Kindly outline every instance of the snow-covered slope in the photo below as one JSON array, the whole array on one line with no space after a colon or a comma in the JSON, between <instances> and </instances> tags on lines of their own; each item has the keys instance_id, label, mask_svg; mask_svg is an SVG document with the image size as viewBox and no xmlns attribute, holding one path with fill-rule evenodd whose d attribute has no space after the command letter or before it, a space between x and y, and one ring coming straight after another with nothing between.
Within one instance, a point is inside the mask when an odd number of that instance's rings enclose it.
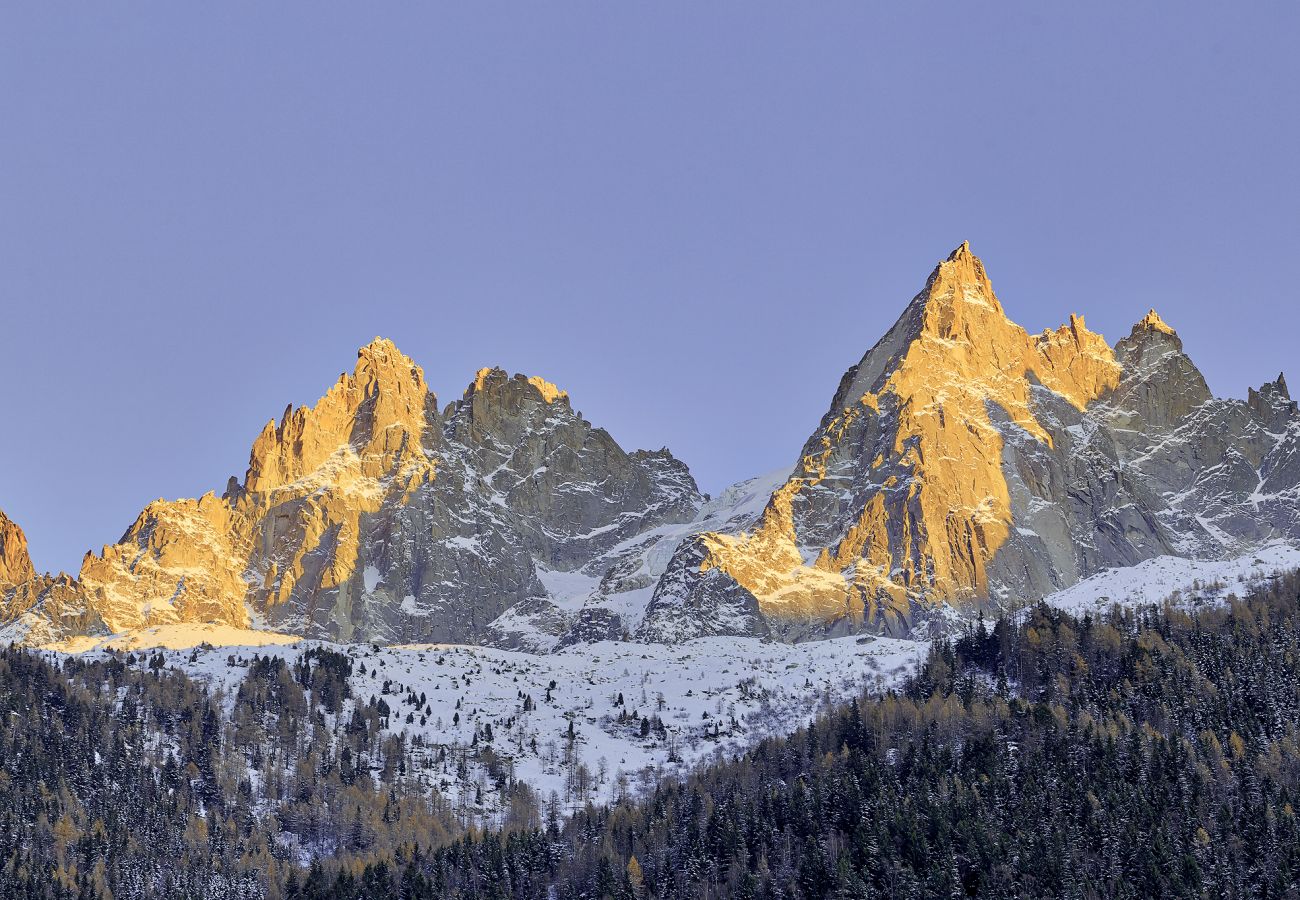
<instances>
[{"instance_id":1,"label":"snow-covered slope","mask_svg":"<svg viewBox=\"0 0 1300 900\"><path fill-rule=\"evenodd\" d=\"M45 645L41 649L73 654L91 653L103 651L127 651L150 649L186 650L197 647L234 647L249 648L276 645L288 645L302 642L302 637L265 630L236 628L226 625L197 624L170 624L132 630L109 636L78 635Z\"/></svg>"},{"instance_id":2,"label":"snow-covered slope","mask_svg":"<svg viewBox=\"0 0 1300 900\"><path fill-rule=\"evenodd\" d=\"M479 751L489 743L504 766L547 798L553 790L570 808L588 799L604 800L650 786L662 775L747 747L767 735L785 733L808 721L823 705L869 689L885 689L912 670L928 649L925 643L863 636L799 645L735 638L698 640L670 647L623 642L599 642L543 655L481 647L434 645L374 647L368 644L333 645L310 642L276 646L161 651L166 662L224 692L230 703L251 659L258 654L294 659L314 646L325 646L351 657L353 703L379 696L393 710L386 730L406 736L413 756L430 786L467 804L479 792L483 807L465 810L469 815L493 815L498 798ZM337 715L341 721L350 715L350 704Z\"/></svg>"},{"instance_id":3,"label":"snow-covered slope","mask_svg":"<svg viewBox=\"0 0 1300 900\"><path fill-rule=\"evenodd\" d=\"M1204 604L1223 602L1230 594L1245 599L1252 587L1278 574L1300 568L1300 550L1285 544L1273 544L1244 555L1224 560L1200 560L1174 556L1161 556L1127 567L1104 570L1044 599L1047 604L1077 616L1087 613L1098 614L1115 605L1131 607L1168 601L1191 608Z\"/></svg>"}]
</instances>

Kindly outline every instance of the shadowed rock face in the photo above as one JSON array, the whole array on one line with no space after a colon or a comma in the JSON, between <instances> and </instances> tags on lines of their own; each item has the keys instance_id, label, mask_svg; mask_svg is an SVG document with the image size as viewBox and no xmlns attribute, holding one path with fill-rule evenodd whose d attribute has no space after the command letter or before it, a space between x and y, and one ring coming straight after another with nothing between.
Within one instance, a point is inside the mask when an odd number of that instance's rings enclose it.
<instances>
[{"instance_id":1,"label":"shadowed rock face","mask_svg":"<svg viewBox=\"0 0 1300 900\"><path fill-rule=\"evenodd\" d=\"M341 378L315 406L287 410L279 423L269 422L253 445L245 478L232 478L223 495L149 504L119 542L86 557L78 580L64 578L56 590L21 570L5 597L9 637L43 643L82 633L116 632L153 625L194 622L256 627L339 640L552 643L571 624L566 616L538 618L521 637L493 627L494 620L513 607L546 612L550 598L537 569L570 571L591 564L608 547L667 522L690 521L702 500L687 469L666 451L629 453L571 409L567 395L543 380L483 369L461 399L440 412L419 368L388 341L378 339L359 351L356 371Z\"/></svg>"},{"instance_id":2,"label":"shadowed rock face","mask_svg":"<svg viewBox=\"0 0 1300 900\"><path fill-rule=\"evenodd\" d=\"M564 571L575 570L654 523L690 521L702 500L687 468L666 451L625 453L604 429L594 428L571 409L567 395L539 379L510 378L500 368L481 371L461 402L451 409L445 427L448 441L460 451L456 454L482 478L490 492L515 514L516 526L527 550L548 568Z\"/></svg>"},{"instance_id":3,"label":"shadowed rock face","mask_svg":"<svg viewBox=\"0 0 1300 900\"><path fill-rule=\"evenodd\" d=\"M666 637L684 629L694 633L749 633L720 616L683 627L681 609L735 608L738 587L751 596L768 628L788 640L820 637L858 628L896 634L964 610L1023 605L1107 567L1130 565L1161 553L1211 558L1238 553L1272 539L1300 540L1296 519L1300 450L1296 410L1281 378L1242 401L1214 399L1175 332L1152 310L1112 349L1077 316L1062 328L1033 336L1007 319L980 262L965 243L940 265L888 334L846 373L819 428L810 436L790 479L773 493L764 514L741 530L706 533L681 548L658 586L641 630L644 637Z\"/></svg>"}]
</instances>

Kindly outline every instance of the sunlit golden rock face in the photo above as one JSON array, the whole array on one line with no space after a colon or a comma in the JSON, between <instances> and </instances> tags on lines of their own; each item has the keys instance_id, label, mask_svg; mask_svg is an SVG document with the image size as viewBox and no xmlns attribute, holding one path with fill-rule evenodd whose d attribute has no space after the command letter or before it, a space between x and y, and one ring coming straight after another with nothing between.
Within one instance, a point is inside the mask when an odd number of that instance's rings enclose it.
<instances>
[{"instance_id":1,"label":"sunlit golden rock face","mask_svg":"<svg viewBox=\"0 0 1300 900\"><path fill-rule=\"evenodd\" d=\"M0 591L0 620L14 628L13 637L21 637L25 643L35 646L44 645L61 639L70 634L87 634L102 633L106 630L103 620L86 600L77 581L70 576L62 573L57 575L39 574L27 580Z\"/></svg>"},{"instance_id":2,"label":"sunlit golden rock face","mask_svg":"<svg viewBox=\"0 0 1300 900\"><path fill-rule=\"evenodd\" d=\"M387 477L413 455L421 456L421 439L428 425L428 390L422 370L387 340L378 338L360 350L354 374L342 374L336 384L314 406L288 410L278 426L269 421L253 445L245 486L247 492L267 493L307 478L327 464L336 462L343 447L356 457L356 475L367 478Z\"/></svg>"},{"instance_id":3,"label":"sunlit golden rock face","mask_svg":"<svg viewBox=\"0 0 1300 900\"><path fill-rule=\"evenodd\" d=\"M79 579L86 595L112 632L184 621L246 627L274 614L276 606L299 594L305 604L323 590L337 589L341 596L331 599L340 634L349 633L347 611L360 580L358 565L362 520L435 478L436 457L424 439L437 403L427 388L422 371L389 341L377 339L359 351L355 373L344 374L315 406L287 410L279 425L269 421L254 443L244 484L233 482L222 498L210 493L196 500L156 501L146 508L119 542L85 558Z\"/></svg>"},{"instance_id":4,"label":"sunlit golden rock face","mask_svg":"<svg viewBox=\"0 0 1300 900\"><path fill-rule=\"evenodd\" d=\"M704 535L708 553L700 569L720 568L753 593L770 624L795 634L833 622L854 628L866 621L888 628L903 625L913 602L944 604L988 596L988 567L1011 533L1013 513L1004 463L1004 435L1008 424L1048 447L1054 438L1036 417L1034 393L1044 387L1080 411L1115 388L1123 372L1110 347L1077 316L1059 329L1032 335L1006 317L980 261L965 243L941 264L889 333L844 378L829 412L805 447L793 477L775 494L753 533Z\"/></svg>"},{"instance_id":5,"label":"sunlit golden rock face","mask_svg":"<svg viewBox=\"0 0 1300 900\"><path fill-rule=\"evenodd\" d=\"M26 538L21 528L0 511L0 588L26 581L33 577L34 573L28 550Z\"/></svg>"},{"instance_id":6,"label":"sunlit golden rock face","mask_svg":"<svg viewBox=\"0 0 1300 900\"><path fill-rule=\"evenodd\" d=\"M508 378L503 370L493 367L484 367L477 371L474 383L467 392L467 396L484 391ZM567 392L559 388L554 384L538 376L533 376L522 379L536 390L546 404L551 404L562 399L567 399Z\"/></svg>"},{"instance_id":7,"label":"sunlit golden rock face","mask_svg":"<svg viewBox=\"0 0 1300 900\"><path fill-rule=\"evenodd\" d=\"M21 528L0 511L0 623L21 623L21 633L31 638L31 643L37 644L58 638L69 631L102 631L103 623L95 611L87 605L77 582L66 574L52 575L35 573L28 552L27 541Z\"/></svg>"}]
</instances>

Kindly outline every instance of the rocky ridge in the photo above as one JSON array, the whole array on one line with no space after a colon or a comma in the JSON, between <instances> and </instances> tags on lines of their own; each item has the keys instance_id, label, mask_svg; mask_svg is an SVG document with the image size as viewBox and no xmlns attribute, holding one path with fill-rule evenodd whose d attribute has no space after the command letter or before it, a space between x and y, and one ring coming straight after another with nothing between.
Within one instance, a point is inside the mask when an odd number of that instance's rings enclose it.
<instances>
[{"instance_id":1,"label":"rocky ridge","mask_svg":"<svg viewBox=\"0 0 1300 900\"><path fill-rule=\"evenodd\" d=\"M377 339L359 351L355 372L345 374L313 407L288 408L278 423L270 421L254 442L244 479L232 478L222 496L211 492L196 500L154 501L116 543L86 556L77 579L23 579L4 593L6 635L40 645L85 633L114 633L175 623L200 623L264 629L342 641L495 643L545 648L559 640L571 622L553 603L538 571L568 572L590 565L606 549L650 528L691 519L703 500L687 470L666 451L625 453L605 431L594 427L571 408L567 394L543 380L482 369L460 399L440 410L421 370L389 341ZM531 611L532 628L520 636L494 622L511 608Z\"/></svg>"},{"instance_id":2,"label":"rocky ridge","mask_svg":"<svg viewBox=\"0 0 1300 900\"><path fill-rule=\"evenodd\" d=\"M224 494L150 504L118 542L86 556L77 578L34 575L20 529L0 518L0 639L38 643L184 623L261 629L342 641L475 643L536 651L613 638L667 643L718 634L801 640L865 631L897 635L944 625L974 610L1013 609L1108 569L1163 556L1208 560L1232 558L1277 541L1300 544L1300 416L1282 375L1240 400L1215 398L1174 331L1153 309L1112 347L1075 315L1062 327L1032 335L1007 317L982 263L964 243L939 265L890 330L842 379L830 406L791 469L739 483L712 500L700 495L687 467L665 450L628 452L573 410L567 393L542 379L483 368L459 399L440 408L420 369L388 341L377 339L359 351L357 363L313 407L289 408L256 437L244 478L231 477Z\"/></svg>"}]
</instances>

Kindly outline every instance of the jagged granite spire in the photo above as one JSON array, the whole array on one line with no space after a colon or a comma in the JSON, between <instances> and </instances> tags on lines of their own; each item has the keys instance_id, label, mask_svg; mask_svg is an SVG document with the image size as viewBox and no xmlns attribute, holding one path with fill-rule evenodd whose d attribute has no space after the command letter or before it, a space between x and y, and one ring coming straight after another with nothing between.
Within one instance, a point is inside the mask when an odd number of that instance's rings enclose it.
<instances>
[{"instance_id":1,"label":"jagged granite spire","mask_svg":"<svg viewBox=\"0 0 1300 900\"><path fill-rule=\"evenodd\" d=\"M1297 415L1297 403L1291 400L1284 375L1281 371L1274 381L1265 383L1257 390L1249 388L1247 403L1260 421L1271 431L1276 432L1281 430Z\"/></svg>"},{"instance_id":2,"label":"jagged granite spire","mask_svg":"<svg viewBox=\"0 0 1300 900\"><path fill-rule=\"evenodd\" d=\"M286 408L278 426L269 420L253 446L245 482L247 491L267 491L295 481L318 469L327 459L348 448L362 461L361 469L376 478L396 464L397 455L416 451L436 409L436 398L428 391L422 370L387 339L376 338L358 351L354 372L341 374L338 381L313 407Z\"/></svg>"},{"instance_id":3,"label":"jagged granite spire","mask_svg":"<svg viewBox=\"0 0 1300 900\"><path fill-rule=\"evenodd\" d=\"M0 510L0 589L27 581L35 575L28 550L27 540L24 533L20 527Z\"/></svg>"}]
</instances>

